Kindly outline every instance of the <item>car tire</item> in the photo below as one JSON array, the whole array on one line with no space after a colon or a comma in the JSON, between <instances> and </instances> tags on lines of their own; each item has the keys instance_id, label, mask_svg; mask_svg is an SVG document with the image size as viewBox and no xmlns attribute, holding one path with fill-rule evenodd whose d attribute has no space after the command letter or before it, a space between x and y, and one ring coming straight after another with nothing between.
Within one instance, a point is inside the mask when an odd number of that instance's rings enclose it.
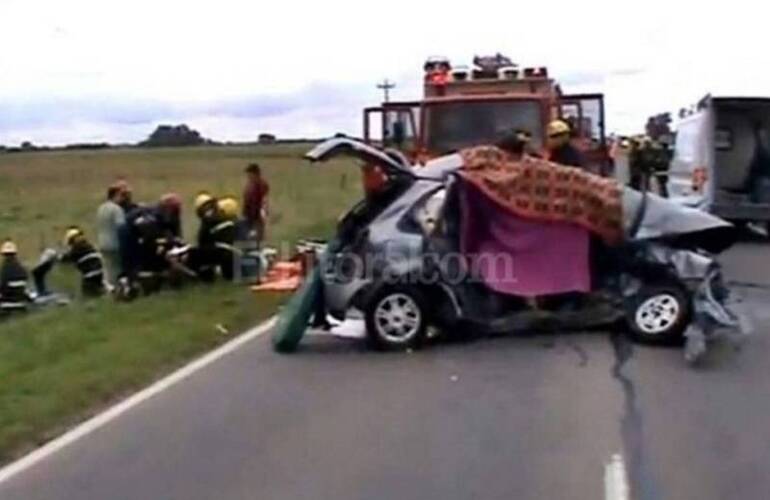
<instances>
[{"instance_id":1,"label":"car tire","mask_svg":"<svg viewBox=\"0 0 770 500\"><path fill-rule=\"evenodd\" d=\"M684 341L684 333L692 318L692 308L691 301L686 292L680 287L673 285L657 285L644 287L626 303L626 318L631 338L640 343L655 345L681 345Z\"/></svg>"},{"instance_id":2,"label":"car tire","mask_svg":"<svg viewBox=\"0 0 770 500\"><path fill-rule=\"evenodd\" d=\"M428 319L427 303L423 294L416 287L399 285L385 287L377 292L368 302L365 311L367 342L370 347L377 350L403 350L419 348L423 343L427 335Z\"/></svg>"}]
</instances>

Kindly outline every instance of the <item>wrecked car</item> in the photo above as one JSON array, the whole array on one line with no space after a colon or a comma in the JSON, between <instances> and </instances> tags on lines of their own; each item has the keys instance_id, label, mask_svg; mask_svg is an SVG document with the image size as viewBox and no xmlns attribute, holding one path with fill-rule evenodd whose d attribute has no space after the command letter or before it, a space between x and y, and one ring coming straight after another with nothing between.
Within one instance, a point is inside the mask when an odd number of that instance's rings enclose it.
<instances>
[{"instance_id":1,"label":"wrecked car","mask_svg":"<svg viewBox=\"0 0 770 500\"><path fill-rule=\"evenodd\" d=\"M722 329L739 329L740 321L727 305L728 295L716 256L734 244L737 235L732 225L710 214L671 203L655 195L625 188L611 180L539 160L520 163L524 168L513 172L494 148L477 148L443 156L415 166L399 155L341 136L316 146L305 157L316 163L344 154L385 171L388 181L381 191L361 201L342 217L319 271L324 307L336 319L344 319L353 309L364 313L368 344L379 349L405 349L419 347L433 329L449 335L466 333L501 334L590 328L623 322L632 338L645 343L681 345L688 338L691 358L703 352L706 340Z\"/></svg>"}]
</instances>

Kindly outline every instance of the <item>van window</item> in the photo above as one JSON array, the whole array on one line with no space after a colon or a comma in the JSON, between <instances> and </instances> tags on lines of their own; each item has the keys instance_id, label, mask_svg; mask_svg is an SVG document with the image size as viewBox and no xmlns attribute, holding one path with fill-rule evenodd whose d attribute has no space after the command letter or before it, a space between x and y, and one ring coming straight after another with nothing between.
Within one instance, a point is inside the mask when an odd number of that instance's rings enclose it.
<instances>
[{"instance_id":1,"label":"van window","mask_svg":"<svg viewBox=\"0 0 770 500\"><path fill-rule=\"evenodd\" d=\"M749 178L753 171L760 169L757 158L770 156L767 139L770 126L770 106L760 103L752 103L745 105L723 105L718 107L716 115L717 120L715 135L715 163L717 168L718 188L737 191L746 189L750 183ZM729 138L723 137L724 131L729 131Z\"/></svg>"},{"instance_id":2,"label":"van window","mask_svg":"<svg viewBox=\"0 0 770 500\"><path fill-rule=\"evenodd\" d=\"M678 162L690 164L695 162L697 158L698 144L698 135L700 124L700 120L693 120L689 122L681 124L677 132L675 151L674 159Z\"/></svg>"},{"instance_id":3,"label":"van window","mask_svg":"<svg viewBox=\"0 0 770 500\"><path fill-rule=\"evenodd\" d=\"M722 152L731 150L733 146L733 134L730 128L721 127L716 129L714 139L714 145L717 150Z\"/></svg>"}]
</instances>

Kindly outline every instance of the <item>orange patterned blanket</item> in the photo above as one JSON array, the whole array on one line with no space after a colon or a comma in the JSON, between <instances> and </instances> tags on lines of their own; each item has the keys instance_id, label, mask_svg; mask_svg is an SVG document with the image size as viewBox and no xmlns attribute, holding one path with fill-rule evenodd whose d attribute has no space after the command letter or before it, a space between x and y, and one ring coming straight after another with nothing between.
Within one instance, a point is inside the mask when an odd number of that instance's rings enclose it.
<instances>
[{"instance_id":1,"label":"orange patterned blanket","mask_svg":"<svg viewBox=\"0 0 770 500\"><path fill-rule=\"evenodd\" d=\"M460 176L483 192L491 199L518 216L541 221L574 223L594 233L610 244L615 244L623 240L622 187L617 181L592 174L577 168L563 166L536 158L526 157L520 160L514 160L505 152L493 146L481 146L460 151L464 164Z\"/></svg>"}]
</instances>

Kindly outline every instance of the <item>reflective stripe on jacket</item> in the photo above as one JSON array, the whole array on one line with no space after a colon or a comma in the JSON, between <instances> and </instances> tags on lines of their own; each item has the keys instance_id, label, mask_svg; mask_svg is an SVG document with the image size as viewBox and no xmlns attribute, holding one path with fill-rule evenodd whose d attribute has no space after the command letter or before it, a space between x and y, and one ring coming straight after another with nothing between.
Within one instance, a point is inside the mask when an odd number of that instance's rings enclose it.
<instances>
[{"instance_id":1,"label":"reflective stripe on jacket","mask_svg":"<svg viewBox=\"0 0 770 500\"><path fill-rule=\"evenodd\" d=\"M4 304L4 308L9 309L23 307L31 300L27 290L28 276L27 271L15 257L5 258L0 268L0 303Z\"/></svg>"},{"instance_id":2,"label":"reflective stripe on jacket","mask_svg":"<svg viewBox=\"0 0 770 500\"><path fill-rule=\"evenodd\" d=\"M68 253L63 256L62 260L73 263L80 273L83 279L92 279L103 274L103 264L101 255L97 252L91 244L86 241L78 241L70 249Z\"/></svg>"}]
</instances>

